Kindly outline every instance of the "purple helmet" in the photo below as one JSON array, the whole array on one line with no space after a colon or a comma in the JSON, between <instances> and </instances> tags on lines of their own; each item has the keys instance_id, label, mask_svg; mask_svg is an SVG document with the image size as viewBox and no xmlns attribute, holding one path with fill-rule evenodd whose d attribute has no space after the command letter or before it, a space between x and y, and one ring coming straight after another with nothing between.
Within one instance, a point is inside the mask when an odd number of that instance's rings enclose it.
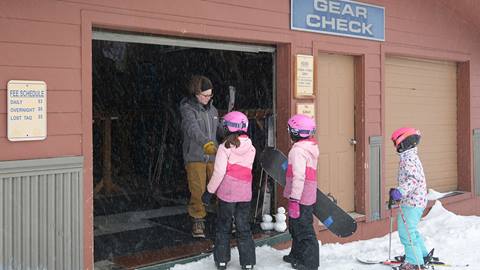
<instances>
[{"instance_id":1,"label":"purple helmet","mask_svg":"<svg viewBox=\"0 0 480 270\"><path fill-rule=\"evenodd\" d=\"M248 119L245 114L242 113L237 111L233 111L229 113L228 113L224 116L223 123L223 124L226 129L231 132L235 132L240 131L247 132L248 126Z\"/></svg>"},{"instance_id":2,"label":"purple helmet","mask_svg":"<svg viewBox=\"0 0 480 270\"><path fill-rule=\"evenodd\" d=\"M315 134L316 128L315 120L312 118L308 116L300 114L299 114L292 116L288 121L288 130L290 134L296 137L307 138Z\"/></svg>"}]
</instances>

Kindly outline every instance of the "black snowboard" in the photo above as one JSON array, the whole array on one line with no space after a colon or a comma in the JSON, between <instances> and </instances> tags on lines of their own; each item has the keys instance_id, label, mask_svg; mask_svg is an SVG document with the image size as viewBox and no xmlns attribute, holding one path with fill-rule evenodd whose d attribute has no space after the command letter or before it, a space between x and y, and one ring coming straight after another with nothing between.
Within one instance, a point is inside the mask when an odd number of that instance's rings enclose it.
<instances>
[{"instance_id":1,"label":"black snowboard","mask_svg":"<svg viewBox=\"0 0 480 270\"><path fill-rule=\"evenodd\" d=\"M313 213L324 225L327 228L334 234L340 237L347 237L351 235L356 231L357 227L356 221L328 197L317 188L317 200L314 206ZM280 150L269 147L262 152L260 159L261 166L276 182L282 186L285 186L286 180L286 172L288 164L287 158Z\"/></svg>"}]
</instances>

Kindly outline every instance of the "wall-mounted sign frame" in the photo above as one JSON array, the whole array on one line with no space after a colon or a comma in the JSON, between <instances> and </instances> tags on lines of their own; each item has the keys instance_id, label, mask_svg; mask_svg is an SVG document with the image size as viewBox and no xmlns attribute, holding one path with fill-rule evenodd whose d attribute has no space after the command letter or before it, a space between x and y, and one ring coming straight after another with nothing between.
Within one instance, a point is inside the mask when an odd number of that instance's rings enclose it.
<instances>
[{"instance_id":1,"label":"wall-mounted sign frame","mask_svg":"<svg viewBox=\"0 0 480 270\"><path fill-rule=\"evenodd\" d=\"M310 102L306 103L302 102L303 103L297 103L296 106L296 113L298 114L302 114L307 115L315 119L315 104L314 102Z\"/></svg>"},{"instance_id":2,"label":"wall-mounted sign frame","mask_svg":"<svg viewBox=\"0 0 480 270\"><path fill-rule=\"evenodd\" d=\"M291 29L295 30L320 33L325 34L381 41L385 41L385 7L349 0L291 0Z\"/></svg>"},{"instance_id":3,"label":"wall-mounted sign frame","mask_svg":"<svg viewBox=\"0 0 480 270\"><path fill-rule=\"evenodd\" d=\"M298 99L306 98L310 98L308 99L314 98L315 93L314 90L314 58L312 55L308 55L298 54L295 59L295 83L294 94L295 98L300 98Z\"/></svg>"},{"instance_id":4,"label":"wall-mounted sign frame","mask_svg":"<svg viewBox=\"0 0 480 270\"><path fill-rule=\"evenodd\" d=\"M7 85L7 120L8 140L13 141L23 141L44 140L47 136L47 84L43 81L10 80Z\"/></svg>"}]
</instances>

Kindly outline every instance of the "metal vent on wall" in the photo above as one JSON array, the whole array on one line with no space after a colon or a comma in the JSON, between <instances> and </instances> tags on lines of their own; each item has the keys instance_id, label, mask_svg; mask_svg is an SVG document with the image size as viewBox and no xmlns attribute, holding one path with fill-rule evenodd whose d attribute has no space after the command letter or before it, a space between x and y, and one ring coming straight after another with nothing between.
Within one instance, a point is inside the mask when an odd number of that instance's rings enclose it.
<instances>
[{"instance_id":1,"label":"metal vent on wall","mask_svg":"<svg viewBox=\"0 0 480 270\"><path fill-rule=\"evenodd\" d=\"M83 269L83 263L83 174L83 157L59 158L0 162L0 226L2 233L2 238L0 242L0 269Z\"/></svg>"},{"instance_id":2,"label":"metal vent on wall","mask_svg":"<svg viewBox=\"0 0 480 270\"><path fill-rule=\"evenodd\" d=\"M370 171L370 218L372 221L380 219L381 213L382 202L381 201L381 150L383 137L379 136L372 136L369 138L370 144L370 161L369 165Z\"/></svg>"},{"instance_id":3,"label":"metal vent on wall","mask_svg":"<svg viewBox=\"0 0 480 270\"><path fill-rule=\"evenodd\" d=\"M474 180L475 192L476 196L480 196L480 129L474 129L473 134L473 138L474 166Z\"/></svg>"}]
</instances>

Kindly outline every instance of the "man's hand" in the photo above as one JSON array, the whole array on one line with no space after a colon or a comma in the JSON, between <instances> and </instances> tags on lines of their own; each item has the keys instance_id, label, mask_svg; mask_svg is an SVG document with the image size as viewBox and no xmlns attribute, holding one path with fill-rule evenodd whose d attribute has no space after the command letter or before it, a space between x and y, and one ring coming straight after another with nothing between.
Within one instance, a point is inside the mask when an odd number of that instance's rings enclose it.
<instances>
[{"instance_id":1,"label":"man's hand","mask_svg":"<svg viewBox=\"0 0 480 270\"><path fill-rule=\"evenodd\" d=\"M204 153L207 155L215 155L217 151L217 148L214 142L212 141L210 141L204 145L203 146Z\"/></svg>"}]
</instances>

